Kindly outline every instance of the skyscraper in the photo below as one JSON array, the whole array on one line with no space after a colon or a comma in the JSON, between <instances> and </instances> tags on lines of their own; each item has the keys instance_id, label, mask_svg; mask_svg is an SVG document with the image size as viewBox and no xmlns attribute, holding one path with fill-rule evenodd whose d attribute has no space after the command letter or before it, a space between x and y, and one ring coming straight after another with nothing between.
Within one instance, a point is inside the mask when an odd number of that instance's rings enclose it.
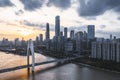
<instances>
[{"instance_id":1,"label":"skyscraper","mask_svg":"<svg viewBox=\"0 0 120 80\"><path fill-rule=\"evenodd\" d=\"M95 26L93 25L88 25L88 39L94 39L95 37Z\"/></svg>"},{"instance_id":2,"label":"skyscraper","mask_svg":"<svg viewBox=\"0 0 120 80\"><path fill-rule=\"evenodd\" d=\"M112 34L110 34L110 40L112 40Z\"/></svg>"},{"instance_id":3,"label":"skyscraper","mask_svg":"<svg viewBox=\"0 0 120 80\"><path fill-rule=\"evenodd\" d=\"M75 34L76 44L76 52L77 50L79 54L80 53L82 52L82 45L83 33L84 32L80 31Z\"/></svg>"},{"instance_id":4,"label":"skyscraper","mask_svg":"<svg viewBox=\"0 0 120 80\"><path fill-rule=\"evenodd\" d=\"M55 19L55 36L59 36L60 34L60 16L56 16Z\"/></svg>"},{"instance_id":5,"label":"skyscraper","mask_svg":"<svg viewBox=\"0 0 120 80\"><path fill-rule=\"evenodd\" d=\"M19 40L19 38L16 38L14 41L15 47L22 45L21 44Z\"/></svg>"},{"instance_id":6,"label":"skyscraper","mask_svg":"<svg viewBox=\"0 0 120 80\"><path fill-rule=\"evenodd\" d=\"M61 38L63 36L63 32L61 30L60 34Z\"/></svg>"},{"instance_id":7,"label":"skyscraper","mask_svg":"<svg viewBox=\"0 0 120 80\"><path fill-rule=\"evenodd\" d=\"M35 45L38 45L39 43L39 37L37 36L36 38Z\"/></svg>"},{"instance_id":8,"label":"skyscraper","mask_svg":"<svg viewBox=\"0 0 120 80\"><path fill-rule=\"evenodd\" d=\"M70 33L70 38L73 39L74 39L74 30L71 30Z\"/></svg>"},{"instance_id":9,"label":"skyscraper","mask_svg":"<svg viewBox=\"0 0 120 80\"><path fill-rule=\"evenodd\" d=\"M67 27L65 27L64 30L64 36L66 40L67 38Z\"/></svg>"},{"instance_id":10,"label":"skyscraper","mask_svg":"<svg viewBox=\"0 0 120 80\"><path fill-rule=\"evenodd\" d=\"M46 23L46 40L49 40L50 36L49 29L49 23Z\"/></svg>"},{"instance_id":11,"label":"skyscraper","mask_svg":"<svg viewBox=\"0 0 120 80\"><path fill-rule=\"evenodd\" d=\"M44 42L43 41L43 34L41 34L39 35L40 39L40 43Z\"/></svg>"}]
</instances>

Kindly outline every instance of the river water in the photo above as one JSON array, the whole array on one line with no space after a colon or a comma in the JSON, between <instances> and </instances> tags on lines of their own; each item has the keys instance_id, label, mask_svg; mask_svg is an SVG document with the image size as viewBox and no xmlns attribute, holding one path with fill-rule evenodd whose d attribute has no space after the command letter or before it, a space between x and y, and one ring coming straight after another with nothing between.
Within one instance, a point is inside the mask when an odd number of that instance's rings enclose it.
<instances>
[{"instance_id":1,"label":"river water","mask_svg":"<svg viewBox=\"0 0 120 80\"><path fill-rule=\"evenodd\" d=\"M75 64L70 63L70 64L61 65L57 65L57 63L52 63L48 64L42 65L35 67L35 72L33 75L31 71L29 76L28 74L29 72L28 73L27 69L22 69L14 71L3 73L0 74L0 80L120 80L120 75L119 73L115 73L101 70L91 68ZM27 60L25 56L20 56L11 54L3 53L5 52L0 52L0 69L1 69L17 66L24 65L26 64L26 60ZM35 62L41 62L50 60L54 60L52 58L46 57L40 54L37 54L36 52L35 56L35 60L36 58Z\"/></svg>"}]
</instances>

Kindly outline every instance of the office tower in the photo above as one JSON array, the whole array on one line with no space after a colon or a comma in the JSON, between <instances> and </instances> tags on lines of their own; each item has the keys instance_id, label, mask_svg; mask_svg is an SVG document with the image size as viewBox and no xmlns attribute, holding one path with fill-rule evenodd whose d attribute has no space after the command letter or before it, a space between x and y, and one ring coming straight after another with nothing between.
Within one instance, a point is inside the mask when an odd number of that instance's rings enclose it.
<instances>
[{"instance_id":1,"label":"office tower","mask_svg":"<svg viewBox=\"0 0 120 80\"><path fill-rule=\"evenodd\" d=\"M85 30L83 34L83 39L86 40L87 38L87 32Z\"/></svg>"},{"instance_id":2,"label":"office tower","mask_svg":"<svg viewBox=\"0 0 120 80\"><path fill-rule=\"evenodd\" d=\"M112 34L110 34L110 40L112 40Z\"/></svg>"},{"instance_id":3,"label":"office tower","mask_svg":"<svg viewBox=\"0 0 120 80\"><path fill-rule=\"evenodd\" d=\"M82 41L83 37L83 33L84 32L80 31L75 34L76 44L76 51L79 53L81 53L82 49L82 44L83 46Z\"/></svg>"},{"instance_id":4,"label":"office tower","mask_svg":"<svg viewBox=\"0 0 120 80\"><path fill-rule=\"evenodd\" d=\"M116 40L116 36L115 35L113 39Z\"/></svg>"},{"instance_id":5,"label":"office tower","mask_svg":"<svg viewBox=\"0 0 120 80\"><path fill-rule=\"evenodd\" d=\"M39 37L37 35L36 40L37 43L39 41ZM22 38L22 40L23 40L23 39Z\"/></svg>"},{"instance_id":6,"label":"office tower","mask_svg":"<svg viewBox=\"0 0 120 80\"><path fill-rule=\"evenodd\" d=\"M35 45L38 45L39 41L39 37L37 36L35 41Z\"/></svg>"},{"instance_id":7,"label":"office tower","mask_svg":"<svg viewBox=\"0 0 120 80\"><path fill-rule=\"evenodd\" d=\"M25 41L23 37L21 41L21 46L24 47L28 46L27 45L26 41Z\"/></svg>"},{"instance_id":8,"label":"office tower","mask_svg":"<svg viewBox=\"0 0 120 80\"><path fill-rule=\"evenodd\" d=\"M50 38L50 34L49 27L49 23L46 23L46 40L49 40Z\"/></svg>"},{"instance_id":9,"label":"office tower","mask_svg":"<svg viewBox=\"0 0 120 80\"><path fill-rule=\"evenodd\" d=\"M49 27L49 23L46 23L46 49L49 50L50 50L50 34Z\"/></svg>"},{"instance_id":10,"label":"office tower","mask_svg":"<svg viewBox=\"0 0 120 80\"><path fill-rule=\"evenodd\" d=\"M40 36L40 43L43 42L43 34L38 35Z\"/></svg>"},{"instance_id":11,"label":"office tower","mask_svg":"<svg viewBox=\"0 0 120 80\"><path fill-rule=\"evenodd\" d=\"M66 40L67 38L67 27L65 27L64 30L64 36Z\"/></svg>"},{"instance_id":12,"label":"office tower","mask_svg":"<svg viewBox=\"0 0 120 80\"><path fill-rule=\"evenodd\" d=\"M61 38L63 36L63 32L61 30L60 34Z\"/></svg>"},{"instance_id":13,"label":"office tower","mask_svg":"<svg viewBox=\"0 0 120 80\"><path fill-rule=\"evenodd\" d=\"M73 39L74 39L74 30L71 30L70 33L70 38Z\"/></svg>"},{"instance_id":14,"label":"office tower","mask_svg":"<svg viewBox=\"0 0 120 80\"><path fill-rule=\"evenodd\" d=\"M16 47L21 45L19 39L20 38L16 38L14 41L15 48Z\"/></svg>"},{"instance_id":15,"label":"office tower","mask_svg":"<svg viewBox=\"0 0 120 80\"><path fill-rule=\"evenodd\" d=\"M60 16L56 16L55 19L55 36L59 36L60 34Z\"/></svg>"},{"instance_id":16,"label":"office tower","mask_svg":"<svg viewBox=\"0 0 120 80\"><path fill-rule=\"evenodd\" d=\"M93 25L88 25L88 39L94 39L95 37L95 26Z\"/></svg>"},{"instance_id":17,"label":"office tower","mask_svg":"<svg viewBox=\"0 0 120 80\"><path fill-rule=\"evenodd\" d=\"M64 38L62 30L60 33L60 37L59 35L58 40L59 49L57 50L62 51L64 50Z\"/></svg>"}]
</instances>

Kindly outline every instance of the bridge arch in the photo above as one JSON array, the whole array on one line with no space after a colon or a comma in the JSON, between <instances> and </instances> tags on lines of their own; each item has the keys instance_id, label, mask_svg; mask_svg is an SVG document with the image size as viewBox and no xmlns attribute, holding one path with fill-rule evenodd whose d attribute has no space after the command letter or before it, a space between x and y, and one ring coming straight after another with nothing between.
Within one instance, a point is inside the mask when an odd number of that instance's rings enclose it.
<instances>
[{"instance_id":1,"label":"bridge arch","mask_svg":"<svg viewBox=\"0 0 120 80\"><path fill-rule=\"evenodd\" d=\"M34 71L35 64L35 60L34 47L32 39L31 38L28 42L27 49L27 60L28 70L30 68L29 63L30 65L29 57L31 53L32 55L32 71Z\"/></svg>"}]
</instances>

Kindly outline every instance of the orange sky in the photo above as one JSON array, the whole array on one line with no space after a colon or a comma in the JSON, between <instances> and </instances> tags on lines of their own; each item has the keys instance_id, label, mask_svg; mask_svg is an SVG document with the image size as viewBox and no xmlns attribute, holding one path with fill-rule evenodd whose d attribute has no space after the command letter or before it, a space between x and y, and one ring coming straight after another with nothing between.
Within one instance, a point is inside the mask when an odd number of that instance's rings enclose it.
<instances>
[{"instance_id":1,"label":"orange sky","mask_svg":"<svg viewBox=\"0 0 120 80\"><path fill-rule=\"evenodd\" d=\"M44 31L40 29L36 29L33 27L26 26L21 24L16 24L6 23L2 22L4 23L0 23L0 40L4 38L2 37L7 38L10 40L14 40L16 38L20 38L20 39L24 38L26 40L31 39L29 38L35 39L37 35L38 37L40 33L41 34L45 34L45 31Z\"/></svg>"}]
</instances>

